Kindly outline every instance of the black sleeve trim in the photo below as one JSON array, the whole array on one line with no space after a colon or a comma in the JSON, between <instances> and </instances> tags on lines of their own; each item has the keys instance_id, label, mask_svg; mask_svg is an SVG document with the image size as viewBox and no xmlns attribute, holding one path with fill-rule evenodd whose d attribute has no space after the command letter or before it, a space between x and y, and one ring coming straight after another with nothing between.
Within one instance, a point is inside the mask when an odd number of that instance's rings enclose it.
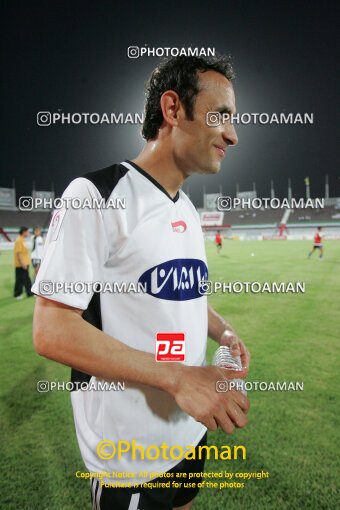
<instances>
[{"instance_id":1,"label":"black sleeve trim","mask_svg":"<svg viewBox=\"0 0 340 510\"><path fill-rule=\"evenodd\" d=\"M85 174L83 177L91 181L95 185L102 197L106 200L108 200L114 189L120 180L129 170L125 167L119 164L114 164L109 167Z\"/></svg>"},{"instance_id":2,"label":"black sleeve trim","mask_svg":"<svg viewBox=\"0 0 340 510\"><path fill-rule=\"evenodd\" d=\"M83 312L82 318L98 329L102 331L102 322L100 302L100 293L95 292L91 300L87 309ZM89 383L92 376L90 375L74 369L71 369L71 380L74 384L76 382L80 383L84 382ZM76 391L78 387L74 387L71 391Z\"/></svg>"}]
</instances>

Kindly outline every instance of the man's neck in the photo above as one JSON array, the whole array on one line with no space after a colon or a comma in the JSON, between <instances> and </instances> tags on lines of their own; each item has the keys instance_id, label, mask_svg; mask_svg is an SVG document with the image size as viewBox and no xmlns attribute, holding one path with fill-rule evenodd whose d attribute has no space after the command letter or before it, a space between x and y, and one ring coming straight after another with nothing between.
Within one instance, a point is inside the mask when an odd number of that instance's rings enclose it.
<instances>
[{"instance_id":1,"label":"man's neck","mask_svg":"<svg viewBox=\"0 0 340 510\"><path fill-rule=\"evenodd\" d=\"M172 152L165 147L163 143L162 144L158 141L149 141L146 145L142 152L134 159L132 161L155 179L169 194L173 199L185 180L186 176L176 164Z\"/></svg>"}]
</instances>

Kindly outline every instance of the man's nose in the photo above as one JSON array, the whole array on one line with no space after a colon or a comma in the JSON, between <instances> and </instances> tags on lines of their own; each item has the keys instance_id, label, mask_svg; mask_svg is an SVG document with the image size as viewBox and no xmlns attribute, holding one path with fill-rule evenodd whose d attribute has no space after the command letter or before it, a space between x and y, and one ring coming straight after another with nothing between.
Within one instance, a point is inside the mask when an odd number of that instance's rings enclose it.
<instances>
[{"instance_id":1,"label":"man's nose","mask_svg":"<svg viewBox=\"0 0 340 510\"><path fill-rule=\"evenodd\" d=\"M232 123L225 123L224 125L223 136L222 134L224 141L229 145L233 145L231 146L237 145L238 141L238 137L236 133L236 131Z\"/></svg>"}]
</instances>

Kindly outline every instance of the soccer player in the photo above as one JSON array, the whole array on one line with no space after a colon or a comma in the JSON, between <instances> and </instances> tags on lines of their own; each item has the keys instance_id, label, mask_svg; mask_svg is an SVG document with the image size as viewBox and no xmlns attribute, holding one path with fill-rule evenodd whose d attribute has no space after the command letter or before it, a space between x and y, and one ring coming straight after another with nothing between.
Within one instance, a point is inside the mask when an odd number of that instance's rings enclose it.
<instances>
[{"instance_id":1,"label":"soccer player","mask_svg":"<svg viewBox=\"0 0 340 510\"><path fill-rule=\"evenodd\" d=\"M222 246L222 237L219 230L218 230L215 237L215 242L217 250L217 254L219 254L221 250Z\"/></svg>"},{"instance_id":2,"label":"soccer player","mask_svg":"<svg viewBox=\"0 0 340 510\"><path fill-rule=\"evenodd\" d=\"M37 226L35 227L34 228L34 235L33 240L31 257L34 270L33 282L35 281L41 262L42 255L43 249L43 239L41 235L41 228Z\"/></svg>"},{"instance_id":3,"label":"soccer player","mask_svg":"<svg viewBox=\"0 0 340 510\"><path fill-rule=\"evenodd\" d=\"M14 259L15 274L14 297L19 300L23 298L23 286L25 289L27 297L31 297L33 294L31 290L32 285L29 274L30 259L30 255L25 240L29 235L29 231L27 227L20 227L19 235L15 241L14 246L14 253L13 251Z\"/></svg>"},{"instance_id":4,"label":"soccer player","mask_svg":"<svg viewBox=\"0 0 340 510\"><path fill-rule=\"evenodd\" d=\"M308 258L312 257L311 256L315 251L316 250L320 250L319 256L320 260L323 256L323 247L322 240L323 236L322 231L322 227L317 227L317 230L314 236L314 243L312 251L308 254Z\"/></svg>"},{"instance_id":5,"label":"soccer player","mask_svg":"<svg viewBox=\"0 0 340 510\"><path fill-rule=\"evenodd\" d=\"M93 508L104 510L189 510L199 488L147 488L140 485L148 480L164 482L169 479L151 477L150 472L176 474L192 472L199 476L204 469L204 458L178 460L163 456L152 461L138 454L135 459L130 452L105 460L96 452L101 440L135 442L145 448L160 444L199 447L206 443L206 429L215 430L219 427L229 435L235 427L245 427L249 400L240 391L216 392L217 381L246 376L250 358L248 350L227 321L207 305L207 297L199 293L199 282L208 278L204 241L198 213L180 187L191 173L217 174L229 148L237 144L237 135L231 122L210 127L205 120L209 111L232 113L236 112L232 68L228 58L175 57L164 61L153 72L148 82L143 135L147 144L137 157L75 179L66 190L64 196L90 200L104 198L107 204L118 197L125 198L125 208L104 207L100 209L84 208L58 210L52 218L42 262L33 290L38 295L34 317L34 344L38 354L72 367L73 390L71 396L78 442L87 469L92 472L129 472L130 476L119 478L119 482L132 482L137 487L121 488L104 487L95 477L91 483ZM87 291L80 293L50 289L44 296L44 283L67 282L130 282L143 284L145 292L117 293ZM205 365L207 335L221 345L229 345L234 355L240 354L243 368L240 373ZM76 383L85 382L97 384L102 381L125 381L125 391L94 391L79 389ZM114 480L104 476L103 481L112 484Z\"/></svg>"}]
</instances>

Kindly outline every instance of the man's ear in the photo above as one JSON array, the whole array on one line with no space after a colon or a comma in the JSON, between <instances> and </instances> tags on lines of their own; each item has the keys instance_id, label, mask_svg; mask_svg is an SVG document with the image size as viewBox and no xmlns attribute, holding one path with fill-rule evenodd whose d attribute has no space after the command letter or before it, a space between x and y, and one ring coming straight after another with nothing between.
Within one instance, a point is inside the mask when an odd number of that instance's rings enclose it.
<instances>
[{"instance_id":1,"label":"man's ear","mask_svg":"<svg viewBox=\"0 0 340 510\"><path fill-rule=\"evenodd\" d=\"M177 93L171 90L168 90L163 93L161 97L160 104L162 111L164 121L172 127L178 126L178 113L181 106L179 97Z\"/></svg>"}]
</instances>

